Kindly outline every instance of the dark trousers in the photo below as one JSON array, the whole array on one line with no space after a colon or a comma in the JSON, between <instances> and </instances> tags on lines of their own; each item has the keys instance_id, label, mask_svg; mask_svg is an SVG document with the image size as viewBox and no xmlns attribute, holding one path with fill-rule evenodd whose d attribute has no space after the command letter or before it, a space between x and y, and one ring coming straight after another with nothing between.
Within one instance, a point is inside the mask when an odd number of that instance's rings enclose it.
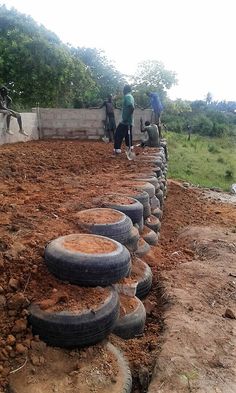
<instances>
[{"instance_id":1,"label":"dark trousers","mask_svg":"<svg viewBox=\"0 0 236 393\"><path fill-rule=\"evenodd\" d=\"M132 146L132 126L124 125L126 124L119 123L119 124L115 132L114 143L114 149L121 149L121 147L124 137L125 139L125 143L127 147ZM130 128L130 142L129 139L128 131Z\"/></svg>"}]
</instances>

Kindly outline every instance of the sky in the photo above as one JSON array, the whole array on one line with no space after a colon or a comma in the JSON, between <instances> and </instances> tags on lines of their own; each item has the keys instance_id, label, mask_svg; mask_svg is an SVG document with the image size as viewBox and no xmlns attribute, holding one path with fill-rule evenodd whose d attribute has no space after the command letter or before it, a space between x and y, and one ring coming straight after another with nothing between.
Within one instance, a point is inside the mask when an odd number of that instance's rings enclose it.
<instances>
[{"instance_id":1,"label":"sky","mask_svg":"<svg viewBox=\"0 0 236 393\"><path fill-rule=\"evenodd\" d=\"M64 1L46 0L0 0L1 4L5 4L8 8L13 7L19 11L30 16L37 22L57 34L62 41L76 47L90 47L104 50L106 55L114 64L119 71L125 74L134 74L137 68L138 63L147 60L157 60L163 62L166 69L177 72L178 85L171 88L168 92L168 96L172 99L179 98L189 100L204 99L209 91L212 95L214 100L236 101L236 24L235 20L236 10L236 0L128 0L111 1L107 0L68 0Z\"/></svg>"}]
</instances>

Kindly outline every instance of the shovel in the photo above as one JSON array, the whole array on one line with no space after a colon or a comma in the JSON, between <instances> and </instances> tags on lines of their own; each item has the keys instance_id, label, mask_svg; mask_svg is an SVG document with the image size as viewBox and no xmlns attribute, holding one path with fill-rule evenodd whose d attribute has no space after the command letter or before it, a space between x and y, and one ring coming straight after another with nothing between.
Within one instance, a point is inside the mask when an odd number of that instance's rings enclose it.
<instances>
[{"instance_id":1,"label":"shovel","mask_svg":"<svg viewBox=\"0 0 236 393\"><path fill-rule=\"evenodd\" d=\"M135 151L134 153L131 149L131 132L129 127L128 131L129 145L128 151L127 149L126 154L126 155L129 161L130 160L134 160L136 158Z\"/></svg>"}]
</instances>

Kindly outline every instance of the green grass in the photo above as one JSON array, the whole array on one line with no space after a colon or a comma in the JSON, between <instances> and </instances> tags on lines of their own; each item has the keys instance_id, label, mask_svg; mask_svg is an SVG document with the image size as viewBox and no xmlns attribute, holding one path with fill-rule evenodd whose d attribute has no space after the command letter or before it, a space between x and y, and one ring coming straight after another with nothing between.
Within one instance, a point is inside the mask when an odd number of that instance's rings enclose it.
<instances>
[{"instance_id":1,"label":"green grass","mask_svg":"<svg viewBox=\"0 0 236 393\"><path fill-rule=\"evenodd\" d=\"M197 135L191 135L191 140L187 141L187 135L171 132L165 133L168 141L169 157L169 171L168 175L170 178L182 180L204 187L219 187L228 192L231 184L236 182L236 140L232 138L214 138L204 137Z\"/></svg>"}]
</instances>

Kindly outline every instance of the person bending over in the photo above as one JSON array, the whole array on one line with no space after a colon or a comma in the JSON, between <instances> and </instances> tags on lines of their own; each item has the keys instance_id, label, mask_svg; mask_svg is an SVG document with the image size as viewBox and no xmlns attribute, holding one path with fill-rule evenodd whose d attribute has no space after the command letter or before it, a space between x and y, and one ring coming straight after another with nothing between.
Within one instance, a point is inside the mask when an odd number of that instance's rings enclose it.
<instances>
[{"instance_id":1,"label":"person bending over","mask_svg":"<svg viewBox=\"0 0 236 393\"><path fill-rule=\"evenodd\" d=\"M143 147L147 146L152 147L158 147L160 146L160 142L159 131L157 125L153 123L152 124L148 121L145 122L145 126L143 127L142 119L140 119L140 128L141 132L146 132L146 136L141 143L142 148Z\"/></svg>"}]
</instances>

